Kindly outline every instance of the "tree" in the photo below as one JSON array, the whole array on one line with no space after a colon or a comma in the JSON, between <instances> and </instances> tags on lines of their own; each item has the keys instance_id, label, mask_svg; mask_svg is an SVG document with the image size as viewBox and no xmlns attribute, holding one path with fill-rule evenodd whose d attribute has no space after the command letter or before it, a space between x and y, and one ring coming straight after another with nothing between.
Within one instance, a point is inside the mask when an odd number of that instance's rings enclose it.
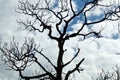
<instances>
[{"instance_id":1,"label":"tree","mask_svg":"<svg viewBox=\"0 0 120 80\"><path fill-rule=\"evenodd\" d=\"M69 80L70 76L76 72L76 71L80 72L84 70L80 67L84 60L84 58L83 58L77 63L75 67L69 70L64 72L64 68L71 64L76 58L79 54L80 50L80 48L78 48L74 56L68 62L64 62L63 58L65 54L68 50L64 48L65 42L75 37L82 37L83 40L92 35L98 38L101 37L101 30L98 32L91 29L89 29L89 31L85 33L83 32L84 28L88 27L106 20L113 21L119 20L120 16L119 14L120 12L120 7L117 5L107 5L99 4L101 3L99 2L103 0L75 0L76 1L70 0L58 0L60 1L54 0L40 0L36 1L22 0L18 0L19 4L16 10L16 12L29 16L30 18L29 20L23 21L19 21L17 22L25 26L24 29L30 31L30 32L35 31L39 32L37 33L42 33L46 31L49 38L50 39L57 42L58 52L56 55L58 56L56 62L56 64L53 63L51 59L42 52L34 41L34 39L26 39L24 43L23 43L20 48L19 43L18 43L13 39L9 46L6 42L3 46L2 44L0 49L2 53L2 58L5 63L10 67L10 69L17 71L22 79L28 80L33 79L37 79L44 80L48 79L53 80ZM42 72L35 75L27 76L22 73L26 70L25 69L32 63L36 64L40 67L41 71ZM95 20L90 20L90 18L87 13L91 12L93 10L98 7L102 7L103 8L103 12L101 16L92 16L95 17L102 17ZM51 66L49 67L54 68L50 71L38 60L38 56L35 55L38 54L45 58ZM80 20L82 25L80 25L79 29L75 32L69 32L72 31L71 28L72 25L77 23L78 19L75 18L80 17L81 17ZM79 3L78 8L75 9L74 2ZM54 32L57 32L57 35L54 34Z\"/></svg>"},{"instance_id":2,"label":"tree","mask_svg":"<svg viewBox=\"0 0 120 80\"><path fill-rule=\"evenodd\" d=\"M100 72L96 79L92 79L95 80L120 80L120 70L118 66L115 67L117 68L112 68L114 69L110 72L111 71L104 71L103 68L101 74Z\"/></svg>"}]
</instances>

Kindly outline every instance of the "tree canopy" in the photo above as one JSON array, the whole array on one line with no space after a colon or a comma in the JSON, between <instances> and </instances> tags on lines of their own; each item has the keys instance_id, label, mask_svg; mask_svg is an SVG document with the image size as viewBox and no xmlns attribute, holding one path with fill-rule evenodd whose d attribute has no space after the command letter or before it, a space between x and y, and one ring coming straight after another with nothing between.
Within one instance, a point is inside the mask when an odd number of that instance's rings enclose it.
<instances>
[{"instance_id":1,"label":"tree canopy","mask_svg":"<svg viewBox=\"0 0 120 80\"><path fill-rule=\"evenodd\" d=\"M92 30L91 26L100 23L104 21L115 21L119 20L120 16L120 7L119 5L111 4L101 4L103 0L52 0L33 0L35 1L27 0L18 0L18 5L15 11L18 13L26 15L29 18L22 21L19 20L18 23L23 26L24 26L23 30L27 30L30 32L37 32L37 34L41 34L45 32L49 39L56 42L57 44L57 49L58 49L53 56L54 58L54 55L57 55L56 62L55 62L50 58L42 51L45 49L40 48L39 44L35 43L35 40L30 38L26 38L24 43L20 45L20 44L16 42L14 38L10 44L4 43L6 44L1 45L2 58L6 65L7 64L10 68L11 69L17 71L22 79L29 80L34 79L45 80L49 79L50 80L69 80L74 78L70 77L76 72L80 72L84 70L81 66L85 59L86 58L79 58L77 63L70 69L66 69L66 67L70 65L78 56L80 52L80 48L75 46L74 50L75 52L72 58L66 62L64 60L64 55L68 53L68 49L64 47L67 41L68 41L75 37L79 37L82 41L89 37L93 36L97 38L98 38L102 37L101 33L104 29L105 27L99 31L96 31ZM36 65L39 67L40 71L33 75L27 75L23 72L27 69L32 65ZM40 57L44 58L49 66L47 67L40 61ZM73 30L72 26L78 23L79 23L80 21L81 25L78 25L76 31L73 31ZM97 9L101 9L101 14L94 14L98 12L92 13ZM85 29L88 28L89 30L84 32L84 28ZM51 47L55 47L53 46L51 45Z\"/></svg>"}]
</instances>

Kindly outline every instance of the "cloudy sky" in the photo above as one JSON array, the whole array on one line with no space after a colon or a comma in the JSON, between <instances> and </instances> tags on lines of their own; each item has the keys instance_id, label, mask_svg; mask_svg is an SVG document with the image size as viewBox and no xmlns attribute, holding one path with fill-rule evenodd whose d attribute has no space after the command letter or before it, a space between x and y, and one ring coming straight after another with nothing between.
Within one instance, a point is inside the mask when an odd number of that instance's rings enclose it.
<instances>
[{"instance_id":1,"label":"cloudy sky","mask_svg":"<svg viewBox=\"0 0 120 80\"><path fill-rule=\"evenodd\" d=\"M91 37L83 41L80 40L79 37L74 38L67 42L65 46L66 49L67 47L69 51L69 55L66 55L65 61L69 59L70 59L70 57L74 55L72 52L74 53L73 47L79 47L81 50L80 54L80 58L85 58L85 60L81 66L85 69L85 70L75 77L80 77L81 79L82 80L90 80L92 75L93 76L96 75L102 69L109 70L116 65L120 66L120 35L118 31L118 27L117 26L119 22L112 22L106 21L99 24L93 25L93 30L99 31L101 29L105 27L105 28L101 34L104 37L98 38ZM0 0L0 41L3 42L8 42L13 39L11 38L14 36L19 41L23 41L24 37L32 36L33 38L34 34L19 30L19 26L20 27L15 21L22 17L21 16L20 14L15 13L15 7L17 4L17 0ZM56 50L58 50L54 47L51 47L51 45L57 46L56 45L56 43L51 41L46 38L45 39L45 34L41 35L40 34L41 39L37 40L41 42L41 45L44 49L44 51L46 54L50 52L52 53L47 55L51 56L54 55ZM0 65L0 80L6 80L10 79L12 80L17 76L16 72L12 71L4 70L7 69L7 68L2 65ZM91 11L91 13L88 13L88 16L95 15L99 15L103 12L101 12L101 8L97 8L96 11ZM103 4L113 3L118 4L117 0L105 0L105 1ZM75 31L78 29L77 25L81 25L81 23L79 21L78 23L72 26L73 31ZM39 35L35 35L35 37L39 37ZM56 59L55 55L53 59ZM2 62L0 62L0 64L2 64ZM85 32L87 30L86 28ZM23 17L22 19L24 19ZM76 61L77 63L77 60Z\"/></svg>"}]
</instances>

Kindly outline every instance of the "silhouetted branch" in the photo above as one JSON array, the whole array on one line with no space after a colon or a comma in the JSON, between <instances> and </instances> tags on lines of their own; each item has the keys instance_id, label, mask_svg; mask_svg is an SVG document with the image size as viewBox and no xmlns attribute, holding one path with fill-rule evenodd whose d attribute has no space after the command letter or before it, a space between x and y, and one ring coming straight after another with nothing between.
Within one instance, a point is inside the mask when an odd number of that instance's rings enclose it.
<instances>
[{"instance_id":1,"label":"silhouetted branch","mask_svg":"<svg viewBox=\"0 0 120 80\"><path fill-rule=\"evenodd\" d=\"M51 61L51 60L40 51L39 52L36 48L35 51L37 52L45 58L54 68L56 71L56 67Z\"/></svg>"},{"instance_id":2,"label":"silhouetted branch","mask_svg":"<svg viewBox=\"0 0 120 80\"><path fill-rule=\"evenodd\" d=\"M76 71L81 72L79 71L83 71L83 69L79 69L79 68L81 64L84 60L84 57L77 65L76 63L76 67L71 70L68 71L65 77L65 80L68 80L69 76Z\"/></svg>"},{"instance_id":3,"label":"silhouetted branch","mask_svg":"<svg viewBox=\"0 0 120 80\"><path fill-rule=\"evenodd\" d=\"M1 52L2 50L3 55L2 56L4 57L2 57L6 64L11 68L15 70L17 70L19 67L20 70L24 70L27 66L27 63L32 61L35 59L31 57L31 59L28 58L33 54L33 47L35 47L35 45L33 39L32 39L28 41L26 40L24 44L23 43L22 47L19 47L19 43L16 43L14 40L13 38L13 40L10 44L10 45L9 47L7 43L6 43L2 46L0 48Z\"/></svg>"},{"instance_id":4,"label":"silhouetted branch","mask_svg":"<svg viewBox=\"0 0 120 80\"><path fill-rule=\"evenodd\" d=\"M47 73L41 74L39 76L39 74L35 76L23 76L22 72L20 71L22 70L18 70L19 72L20 77L23 79L28 80L32 79L45 77L49 75Z\"/></svg>"},{"instance_id":5,"label":"silhouetted branch","mask_svg":"<svg viewBox=\"0 0 120 80\"><path fill-rule=\"evenodd\" d=\"M43 70L44 71L45 71L48 76L49 76L54 80L55 80L55 79L54 75L47 71L44 67L45 66L41 66L43 65L38 61L37 62L37 58L35 61Z\"/></svg>"},{"instance_id":6,"label":"silhouetted branch","mask_svg":"<svg viewBox=\"0 0 120 80\"><path fill-rule=\"evenodd\" d=\"M117 65L115 69L114 67L112 71L106 71L102 69L102 71L98 74L97 78L93 78L93 80L119 80L120 78L120 69Z\"/></svg>"},{"instance_id":7,"label":"silhouetted branch","mask_svg":"<svg viewBox=\"0 0 120 80\"><path fill-rule=\"evenodd\" d=\"M78 51L71 60L64 64L63 67L64 67L70 64L78 55L80 51L79 47L78 50Z\"/></svg>"},{"instance_id":8,"label":"silhouetted branch","mask_svg":"<svg viewBox=\"0 0 120 80\"><path fill-rule=\"evenodd\" d=\"M12 41L10 47L7 46L7 44L4 44L3 47L0 48L1 52L2 50L3 56L2 54L3 59L8 66L12 69L19 72L19 73L21 77L22 78L27 80L28 79L40 78L42 77L49 76L54 79L54 76L44 68L44 66L39 62L38 61L36 56L35 58L35 53L36 55L35 51L36 51L38 52L36 48L36 44L35 46L33 39L28 40L30 41L26 40L25 42L22 46L21 49L18 44L13 40L13 43ZM31 62L34 62L38 64L42 70L46 73L34 76L25 76L22 74L22 70L23 71L25 70L27 66L30 66L27 64ZM39 52L45 59L49 60L49 61L51 64L51 65L55 67L52 63L47 57L41 53Z\"/></svg>"},{"instance_id":9,"label":"silhouetted branch","mask_svg":"<svg viewBox=\"0 0 120 80\"><path fill-rule=\"evenodd\" d=\"M113 5L115 4L109 5L105 5L98 3L101 1L99 0L90 0L92 1L86 0L88 1L81 0L82 4L81 8L77 9L78 8L74 9L73 0L39 0L34 2L27 0L19 0L18 2L19 4L16 10L18 13L26 15L28 17L33 18L25 21L27 22L22 21L18 21L18 23L23 25L25 26L24 30L33 31L37 31L40 33L47 31L47 34L50 40L51 39L57 42L58 54L55 55L57 55L56 64L53 64L52 60L49 60L51 59L36 48L36 44L35 44L33 39L29 39L24 42L20 47L19 44L13 40L9 45L6 43L0 47L1 52L3 53L2 56L3 61L13 70L18 71L21 77L22 78L26 80L35 79L41 79L60 80L69 80L69 76L73 74L76 71L80 72L84 70L80 68L81 65L84 60L84 58L78 62L74 68L70 70L63 76L64 68L74 61L78 55L80 51L79 47L78 50L71 60L70 60L66 63L64 63L63 56L64 58L65 51L64 47L66 41L74 37L80 36L84 37L85 40L86 38L86 36L92 35L98 38L101 37L100 33L104 30L101 30L97 32L91 29L89 29L89 32L83 33L82 31L87 27L91 25L97 24L102 22L106 20L112 21L116 21L120 19L120 7L118 6L114 7ZM42 69L43 73L34 75L32 76L24 76L22 72L28 67L30 63L35 63ZM96 9L98 7L103 7L108 9L106 10L102 9L102 17L94 21L95 20L90 20L88 15L87 13L92 11L95 7ZM68 33L71 32L67 29L71 28L71 23L74 22L73 24L77 22L76 19L79 16L83 18L83 20L80 19L82 23L80 24L82 24L76 32ZM39 61L37 56L34 54L38 54L37 53L45 59L47 60L50 65L50 67L53 67L54 69L52 72L45 68L41 61ZM57 36L54 34L57 33ZM78 6L79 8L79 5L75 5Z\"/></svg>"}]
</instances>

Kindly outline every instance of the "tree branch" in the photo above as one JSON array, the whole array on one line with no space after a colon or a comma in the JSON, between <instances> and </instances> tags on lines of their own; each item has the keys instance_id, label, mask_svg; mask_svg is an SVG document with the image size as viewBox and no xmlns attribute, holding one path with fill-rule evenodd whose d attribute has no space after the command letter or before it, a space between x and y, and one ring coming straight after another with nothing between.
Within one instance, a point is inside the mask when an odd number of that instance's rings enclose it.
<instances>
[{"instance_id":1,"label":"tree branch","mask_svg":"<svg viewBox=\"0 0 120 80\"><path fill-rule=\"evenodd\" d=\"M81 64L84 60L84 57L77 65L76 63L76 67L73 69L68 71L65 77L65 80L68 80L69 76L76 71L80 72L81 71L84 69L79 69L79 68Z\"/></svg>"},{"instance_id":2,"label":"tree branch","mask_svg":"<svg viewBox=\"0 0 120 80\"><path fill-rule=\"evenodd\" d=\"M78 55L80 51L79 47L78 50L78 51L71 60L64 64L63 67L64 67L70 64Z\"/></svg>"},{"instance_id":3,"label":"tree branch","mask_svg":"<svg viewBox=\"0 0 120 80\"><path fill-rule=\"evenodd\" d=\"M51 60L40 51L39 52L36 48L35 51L37 52L45 58L54 68L56 71L56 67L51 61Z\"/></svg>"}]
</instances>

